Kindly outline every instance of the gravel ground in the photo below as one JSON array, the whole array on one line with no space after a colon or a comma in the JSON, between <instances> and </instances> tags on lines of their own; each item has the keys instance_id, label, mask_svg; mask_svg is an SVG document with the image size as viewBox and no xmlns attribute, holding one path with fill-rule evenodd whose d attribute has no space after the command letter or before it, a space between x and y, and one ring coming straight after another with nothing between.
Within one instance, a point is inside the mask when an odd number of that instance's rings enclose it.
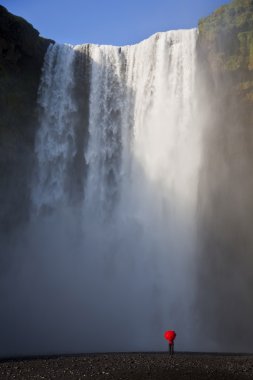
<instances>
[{"instance_id":1,"label":"gravel ground","mask_svg":"<svg viewBox=\"0 0 253 380\"><path fill-rule=\"evenodd\" d=\"M203 379L228 380L236 380L253 379L253 356L239 355L232 355L182 354L176 353L172 358L166 353L123 353L121 354L96 354L73 356L49 357L28 359L10 360L0 360L0 379L6 380L11 379L21 379L25 380L36 379L57 379L62 380L67 379L71 379L125 380L146 380L150 379L159 380L177 380L181 379L194 380Z\"/></svg>"}]
</instances>

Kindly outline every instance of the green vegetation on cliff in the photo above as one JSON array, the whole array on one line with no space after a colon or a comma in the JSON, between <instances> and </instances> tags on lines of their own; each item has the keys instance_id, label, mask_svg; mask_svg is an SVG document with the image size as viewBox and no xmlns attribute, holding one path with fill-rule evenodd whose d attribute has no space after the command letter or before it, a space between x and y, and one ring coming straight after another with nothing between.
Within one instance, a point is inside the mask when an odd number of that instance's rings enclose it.
<instances>
[{"instance_id":1,"label":"green vegetation on cliff","mask_svg":"<svg viewBox=\"0 0 253 380\"><path fill-rule=\"evenodd\" d=\"M199 21L199 28L200 38L205 40L209 47L209 51L215 53L213 59L213 64L219 64L224 69L235 71L240 68L253 70L253 0L234 0L229 4L223 6L217 10L210 16Z\"/></svg>"},{"instance_id":2,"label":"green vegetation on cliff","mask_svg":"<svg viewBox=\"0 0 253 380\"><path fill-rule=\"evenodd\" d=\"M199 46L208 62L212 70L217 73L223 73L229 76L234 85L234 89L243 95L244 99L253 100L253 0L235 0L230 3L221 7L208 17L204 18L199 21Z\"/></svg>"}]
</instances>

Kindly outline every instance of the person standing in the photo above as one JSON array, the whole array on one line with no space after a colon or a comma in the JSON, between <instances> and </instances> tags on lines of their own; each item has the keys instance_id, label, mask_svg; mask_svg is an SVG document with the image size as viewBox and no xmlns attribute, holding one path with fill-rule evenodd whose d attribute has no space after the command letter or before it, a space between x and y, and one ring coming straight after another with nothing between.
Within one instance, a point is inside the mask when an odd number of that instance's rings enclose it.
<instances>
[{"instance_id":1,"label":"person standing","mask_svg":"<svg viewBox=\"0 0 253 380\"><path fill-rule=\"evenodd\" d=\"M174 341L176 337L176 332L173 330L169 330L165 332L164 336L167 341L168 341L169 345L169 353L170 355L174 355Z\"/></svg>"}]
</instances>

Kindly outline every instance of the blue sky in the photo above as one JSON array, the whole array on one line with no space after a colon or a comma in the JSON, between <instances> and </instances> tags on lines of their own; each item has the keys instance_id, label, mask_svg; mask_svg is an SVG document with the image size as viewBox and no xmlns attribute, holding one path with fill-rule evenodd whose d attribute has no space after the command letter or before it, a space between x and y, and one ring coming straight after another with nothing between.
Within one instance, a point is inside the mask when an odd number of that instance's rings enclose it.
<instances>
[{"instance_id":1,"label":"blue sky","mask_svg":"<svg viewBox=\"0 0 253 380\"><path fill-rule=\"evenodd\" d=\"M45 37L51 38L61 43L67 42L72 44L89 43L121 45L132 44L140 41L159 31L175 29L196 27L199 18L209 15L213 11L222 4L230 2L227 0L0 0L0 4L5 6L10 12L23 17L31 23L35 28L39 30L41 35Z\"/></svg>"}]
</instances>

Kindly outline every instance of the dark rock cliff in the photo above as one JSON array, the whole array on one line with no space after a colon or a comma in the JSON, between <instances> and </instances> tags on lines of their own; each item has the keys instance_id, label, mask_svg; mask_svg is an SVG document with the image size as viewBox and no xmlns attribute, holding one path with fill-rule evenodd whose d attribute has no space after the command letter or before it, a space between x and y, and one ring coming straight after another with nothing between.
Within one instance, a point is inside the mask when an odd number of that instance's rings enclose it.
<instances>
[{"instance_id":1,"label":"dark rock cliff","mask_svg":"<svg viewBox=\"0 0 253 380\"><path fill-rule=\"evenodd\" d=\"M27 207L27 202L29 201L28 180L31 171L33 158L32 154L33 150L34 137L36 129L36 100L40 77L44 56L48 46L52 41L40 37L38 31L33 28L33 26L21 18L10 14L4 7L0 6L0 176L1 180L0 199L0 231L7 231L21 220L26 217Z\"/></svg>"},{"instance_id":2,"label":"dark rock cliff","mask_svg":"<svg viewBox=\"0 0 253 380\"><path fill-rule=\"evenodd\" d=\"M206 122L204 136L203 160L199 188L199 225L200 247L199 270L199 294L198 305L201 315L201 329L206 331L207 339L216 343L215 349L222 347L228 350L252 350L253 331L251 326L253 317L251 295L253 284L252 262L253 242L253 178L252 174L253 156L253 0L235 0L219 9L210 16L200 21L198 45L199 61L199 78L205 104Z\"/></svg>"}]
</instances>

